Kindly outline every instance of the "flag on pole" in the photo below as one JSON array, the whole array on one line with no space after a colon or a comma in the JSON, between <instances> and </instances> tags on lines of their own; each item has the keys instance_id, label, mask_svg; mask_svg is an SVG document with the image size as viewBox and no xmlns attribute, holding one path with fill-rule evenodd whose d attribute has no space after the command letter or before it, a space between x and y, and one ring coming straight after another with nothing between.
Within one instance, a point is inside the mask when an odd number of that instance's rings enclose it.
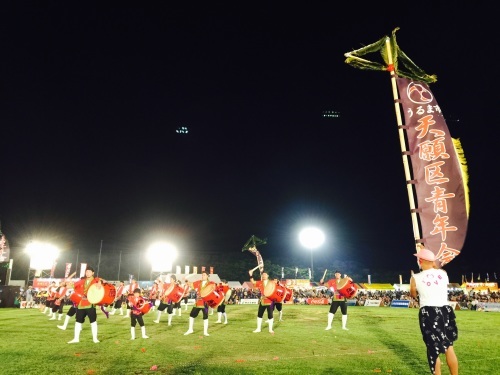
<instances>
[{"instance_id":1,"label":"flag on pole","mask_svg":"<svg viewBox=\"0 0 500 375\"><path fill-rule=\"evenodd\" d=\"M73 263L66 263L65 272L65 279L69 277L72 264Z\"/></svg>"},{"instance_id":2,"label":"flag on pole","mask_svg":"<svg viewBox=\"0 0 500 375\"><path fill-rule=\"evenodd\" d=\"M242 249L242 251L248 250L249 251L253 253L256 257L259 269L261 273L264 272L264 262L262 256L258 250L257 249L257 245L263 245L267 243L267 239L261 239L253 235L252 235L248 241L245 244Z\"/></svg>"},{"instance_id":3,"label":"flag on pole","mask_svg":"<svg viewBox=\"0 0 500 375\"><path fill-rule=\"evenodd\" d=\"M87 267L87 263L81 263L80 274L80 278L85 277L85 271Z\"/></svg>"},{"instance_id":4,"label":"flag on pole","mask_svg":"<svg viewBox=\"0 0 500 375\"><path fill-rule=\"evenodd\" d=\"M465 241L468 221L468 201L464 176L461 171L464 161L459 141L452 139L440 108L428 85L422 82L413 81L406 78L398 78L397 82L400 96L405 115L406 131L413 174L414 185L418 204L417 213L422 229L422 236L425 248L429 249L434 252L442 266L454 259L460 252Z\"/></svg>"},{"instance_id":5,"label":"flag on pole","mask_svg":"<svg viewBox=\"0 0 500 375\"><path fill-rule=\"evenodd\" d=\"M10 249L8 240L7 240L5 235L1 232L1 227L0 229L0 262L8 261L10 258Z\"/></svg>"},{"instance_id":6,"label":"flag on pole","mask_svg":"<svg viewBox=\"0 0 500 375\"><path fill-rule=\"evenodd\" d=\"M416 246L423 245L434 253L440 266L447 264L459 254L465 241L468 223L469 205L467 168L464 155L459 140L452 138L445 121L442 111L428 85L437 81L436 76L427 74L412 61L399 47L396 41L396 28L390 37L385 36L376 42L354 51L346 53L346 63L360 69L386 71L390 71L403 156ZM373 62L359 56L379 51L384 63ZM405 124L401 122L400 108L403 107ZM407 167L408 157L411 161L412 175Z\"/></svg>"},{"instance_id":7,"label":"flag on pole","mask_svg":"<svg viewBox=\"0 0 500 375\"><path fill-rule=\"evenodd\" d=\"M50 278L54 278L55 270L57 263L58 262L54 261L50 272Z\"/></svg>"}]
</instances>

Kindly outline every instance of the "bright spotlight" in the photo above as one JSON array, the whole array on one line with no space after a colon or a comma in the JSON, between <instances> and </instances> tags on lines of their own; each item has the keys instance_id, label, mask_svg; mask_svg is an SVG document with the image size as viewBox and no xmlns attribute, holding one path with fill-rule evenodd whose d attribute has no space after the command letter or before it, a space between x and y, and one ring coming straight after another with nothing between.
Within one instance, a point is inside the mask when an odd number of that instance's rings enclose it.
<instances>
[{"instance_id":1,"label":"bright spotlight","mask_svg":"<svg viewBox=\"0 0 500 375\"><path fill-rule=\"evenodd\" d=\"M30 255L30 269L43 270L51 269L53 266L55 261L59 255L59 249L53 245L34 241L29 243L26 248L26 252Z\"/></svg>"},{"instance_id":2,"label":"bright spotlight","mask_svg":"<svg viewBox=\"0 0 500 375\"><path fill-rule=\"evenodd\" d=\"M323 244L325 239L324 233L320 229L313 227L309 227L302 230L299 234L299 239L302 245L310 250L311 256L311 275L310 277L312 281L314 278L314 269L313 254L313 250Z\"/></svg>"},{"instance_id":3,"label":"bright spotlight","mask_svg":"<svg viewBox=\"0 0 500 375\"><path fill-rule=\"evenodd\" d=\"M168 243L162 242L158 242L151 245L148 250L148 259L150 260L152 267L152 272L167 272L172 270L172 265L173 261L177 258L177 249L172 245Z\"/></svg>"},{"instance_id":4,"label":"bright spotlight","mask_svg":"<svg viewBox=\"0 0 500 375\"><path fill-rule=\"evenodd\" d=\"M302 230L299 234L299 239L302 245L308 249L312 250L320 246L324 243L325 237L324 233L320 229L313 227L309 227Z\"/></svg>"}]
</instances>

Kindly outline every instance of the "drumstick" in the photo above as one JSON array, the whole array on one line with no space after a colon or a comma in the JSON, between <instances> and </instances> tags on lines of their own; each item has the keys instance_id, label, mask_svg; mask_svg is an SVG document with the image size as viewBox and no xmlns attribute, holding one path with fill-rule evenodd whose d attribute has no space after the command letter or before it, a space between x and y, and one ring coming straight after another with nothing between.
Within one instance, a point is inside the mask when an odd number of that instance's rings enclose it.
<instances>
[{"instance_id":1,"label":"drumstick","mask_svg":"<svg viewBox=\"0 0 500 375\"><path fill-rule=\"evenodd\" d=\"M323 281L325 277L327 272L327 269L325 269L322 279Z\"/></svg>"}]
</instances>

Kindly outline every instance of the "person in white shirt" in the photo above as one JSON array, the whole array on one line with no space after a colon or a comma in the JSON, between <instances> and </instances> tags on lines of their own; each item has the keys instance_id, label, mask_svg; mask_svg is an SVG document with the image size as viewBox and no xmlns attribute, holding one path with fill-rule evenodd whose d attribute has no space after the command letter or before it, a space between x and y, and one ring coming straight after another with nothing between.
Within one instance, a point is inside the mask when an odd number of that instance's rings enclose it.
<instances>
[{"instance_id":1,"label":"person in white shirt","mask_svg":"<svg viewBox=\"0 0 500 375\"><path fill-rule=\"evenodd\" d=\"M412 273L410 284L410 293L413 298L419 297L420 308L419 313L419 322L423 340L427 348L427 353L428 363L432 374L437 375L441 375L441 361L438 355L445 353L447 364L451 375L458 375L458 360L454 350L453 344L458 338L458 332L454 310L448 303L448 292L447 287L449 283L449 279L445 270L434 267L436 259L434 253L430 250L422 248L415 254L422 272L415 274Z\"/></svg>"}]
</instances>

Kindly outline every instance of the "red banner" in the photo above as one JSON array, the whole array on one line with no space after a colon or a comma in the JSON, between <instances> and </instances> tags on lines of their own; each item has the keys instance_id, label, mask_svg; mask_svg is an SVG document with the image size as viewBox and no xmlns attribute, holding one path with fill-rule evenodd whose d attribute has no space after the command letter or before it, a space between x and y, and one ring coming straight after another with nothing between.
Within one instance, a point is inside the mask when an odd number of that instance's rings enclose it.
<instances>
[{"instance_id":1,"label":"red banner","mask_svg":"<svg viewBox=\"0 0 500 375\"><path fill-rule=\"evenodd\" d=\"M307 297L306 302L308 305L325 305L329 304L329 299L327 298L308 298Z\"/></svg>"},{"instance_id":2,"label":"red banner","mask_svg":"<svg viewBox=\"0 0 500 375\"><path fill-rule=\"evenodd\" d=\"M433 251L442 266L450 262L460 253L465 240L468 222L468 205L465 179L462 173L461 162L456 150L440 107L427 84L405 78L398 77L397 82L399 94L404 111L405 126L408 142L408 146L413 174L413 181L418 203L416 210L422 230L421 238L426 249Z\"/></svg>"},{"instance_id":3,"label":"red banner","mask_svg":"<svg viewBox=\"0 0 500 375\"><path fill-rule=\"evenodd\" d=\"M10 257L10 250L8 241L3 233L2 234L0 230L0 262L9 261Z\"/></svg>"},{"instance_id":4,"label":"red banner","mask_svg":"<svg viewBox=\"0 0 500 375\"><path fill-rule=\"evenodd\" d=\"M54 261L51 269L50 276L52 278L54 277L56 265L57 265L57 262Z\"/></svg>"}]
</instances>

